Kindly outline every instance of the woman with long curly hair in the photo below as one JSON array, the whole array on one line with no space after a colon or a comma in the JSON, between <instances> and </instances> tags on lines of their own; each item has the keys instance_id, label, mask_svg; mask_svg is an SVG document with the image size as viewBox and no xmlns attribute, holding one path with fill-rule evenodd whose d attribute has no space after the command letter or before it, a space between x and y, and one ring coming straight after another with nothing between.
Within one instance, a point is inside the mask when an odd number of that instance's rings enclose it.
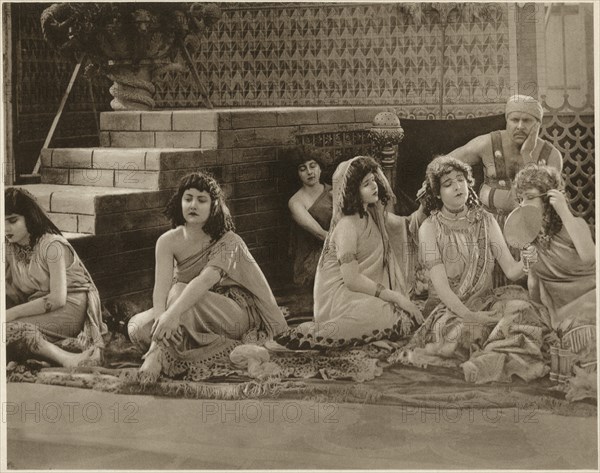
<instances>
[{"instance_id":1,"label":"woman with long curly hair","mask_svg":"<svg viewBox=\"0 0 600 473\"><path fill-rule=\"evenodd\" d=\"M422 200L427 218L419 229L420 257L429 273L430 290L425 312L428 316L404 350L392 356L392 360L418 365L462 366L466 379L472 382L509 381L513 374L527 380L543 376L548 370L541 349L544 340L551 332L547 318L540 306L528 301L528 294L522 287L514 286L493 290L492 275L496 260L510 281L525 276L524 263L513 260L498 224L490 213L483 209L473 187L473 180L470 166L449 156L439 156L428 165ZM529 249L523 253L530 261L535 259L535 249Z\"/></svg>"},{"instance_id":2,"label":"woman with long curly hair","mask_svg":"<svg viewBox=\"0 0 600 473\"><path fill-rule=\"evenodd\" d=\"M262 272L243 241L234 231L233 221L225 202L222 190L214 178L204 173L193 173L182 178L178 190L172 197L165 210L173 228L158 239L156 247L155 280L152 309L133 316L127 325L131 340L146 352L139 379L143 382L155 382L162 373L170 377L182 375L190 379L202 379L208 367L216 361L227 359L232 349L243 339L259 337L271 337L287 329L287 325Z\"/></svg>"},{"instance_id":3,"label":"woman with long curly hair","mask_svg":"<svg viewBox=\"0 0 600 473\"><path fill-rule=\"evenodd\" d=\"M100 297L90 275L73 248L30 193L21 188L6 188L4 196L6 253L5 276L7 356L9 360L21 360L31 356L45 359L66 367L100 364L104 346L103 335L107 333L106 325L102 321Z\"/></svg>"},{"instance_id":4,"label":"woman with long curly hair","mask_svg":"<svg viewBox=\"0 0 600 473\"><path fill-rule=\"evenodd\" d=\"M422 322L422 316L416 305L409 299L410 284L406 279L407 268L398 249L407 249L409 245L391 241L395 238L406 238L410 227L415 233L418 226L418 215L399 217L388 212L388 208L393 205L394 195L379 165L371 157L359 156L338 165L333 177L333 216L329 233L326 238L317 269L314 288L314 322L308 322L275 338L278 343L292 349L322 349L346 346L355 346L382 339L396 340L408 335L412 328Z\"/></svg>"},{"instance_id":5,"label":"woman with long curly hair","mask_svg":"<svg viewBox=\"0 0 600 473\"><path fill-rule=\"evenodd\" d=\"M532 267L528 276L528 286L532 299L541 303L549 309L553 329L563 338L563 347L569 344L574 351L582 356L582 362L595 361L596 319L596 250L590 229L584 219L575 217L570 210L564 194L564 182L559 172L550 167L531 165L518 173L516 179L516 192L521 203L538 207L542 211L543 219L542 228L534 243L538 250L538 260Z\"/></svg>"}]
</instances>

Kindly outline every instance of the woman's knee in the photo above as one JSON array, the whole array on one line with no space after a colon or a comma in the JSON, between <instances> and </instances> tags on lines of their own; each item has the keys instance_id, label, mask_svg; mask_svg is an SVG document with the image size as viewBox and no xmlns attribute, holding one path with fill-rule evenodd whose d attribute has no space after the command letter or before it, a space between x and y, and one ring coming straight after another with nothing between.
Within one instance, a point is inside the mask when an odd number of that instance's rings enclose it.
<instances>
[{"instance_id":1,"label":"woman's knee","mask_svg":"<svg viewBox=\"0 0 600 473\"><path fill-rule=\"evenodd\" d=\"M131 317L127 325L128 334L131 341L135 344L143 348L147 348L150 344L151 340L151 330L154 319L152 309L138 314Z\"/></svg>"}]
</instances>

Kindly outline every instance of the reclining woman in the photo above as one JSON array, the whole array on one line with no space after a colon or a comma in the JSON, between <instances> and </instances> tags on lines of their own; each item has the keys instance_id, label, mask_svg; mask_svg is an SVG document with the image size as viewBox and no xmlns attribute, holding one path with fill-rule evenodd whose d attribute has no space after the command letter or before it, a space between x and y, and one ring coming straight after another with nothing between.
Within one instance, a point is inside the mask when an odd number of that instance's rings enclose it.
<instances>
[{"instance_id":1,"label":"reclining woman","mask_svg":"<svg viewBox=\"0 0 600 473\"><path fill-rule=\"evenodd\" d=\"M321 176L323 165L323 154L313 147L304 146L291 148L286 156L303 186L289 199L288 205L293 221L290 240L290 255L293 260L293 280L296 285L312 287L318 262L327 233L329 229L332 215L332 199L331 186L321 182Z\"/></svg>"},{"instance_id":2,"label":"reclining woman","mask_svg":"<svg viewBox=\"0 0 600 473\"><path fill-rule=\"evenodd\" d=\"M182 178L177 192L173 195L165 210L173 228L158 239L156 246L155 280L152 309L133 316L128 323L128 330L131 340L146 352L140 372L140 381L148 383L155 382L162 373L169 377L185 375L187 379L201 379L205 377L212 363L221 359L228 359L229 352L243 340L262 335L271 337L287 329L287 325L262 272L252 257L245 243L234 231L233 220L225 203L222 190L215 179L203 173L192 173Z\"/></svg>"},{"instance_id":3,"label":"reclining woman","mask_svg":"<svg viewBox=\"0 0 600 473\"><path fill-rule=\"evenodd\" d=\"M547 313L541 305L530 302L525 290L517 286L507 286L493 291L492 274L496 259L507 277L513 281L525 276L523 261L516 262L509 251L498 224L491 214L483 209L474 190L471 167L449 156L442 156L434 159L427 167L423 203L428 217L419 229L420 257L429 272L430 292L425 312L429 316L403 351L393 354L390 360L419 365L462 366L466 379L471 382L509 381L513 373L527 381L542 376L548 372L546 358L542 352L544 341L552 334ZM535 250L529 247L522 256L535 261Z\"/></svg>"},{"instance_id":4,"label":"reclining woman","mask_svg":"<svg viewBox=\"0 0 600 473\"><path fill-rule=\"evenodd\" d=\"M370 157L359 156L338 165L333 177L333 217L317 269L314 288L314 321L302 324L296 328L276 337L277 343L291 349L322 349L346 346L354 346L382 339L396 340L408 334L413 326L422 322L421 312L409 298L409 285L403 274L410 274L406 262L410 260L401 254L408 248L407 238L410 232L416 233L418 226L417 212L410 217L398 217L388 212L386 206L393 204L394 195L379 165ZM399 238L402 242L391 242L391 238Z\"/></svg>"},{"instance_id":5,"label":"reclining woman","mask_svg":"<svg viewBox=\"0 0 600 473\"><path fill-rule=\"evenodd\" d=\"M29 357L43 358L65 367L74 367L100 364L104 346L103 335L107 333L106 325L102 321L101 305L98 291L86 269L74 249L48 217L32 195L20 188L7 188L4 193L6 253L5 276L7 351L7 360L23 360Z\"/></svg>"},{"instance_id":6,"label":"reclining woman","mask_svg":"<svg viewBox=\"0 0 600 473\"><path fill-rule=\"evenodd\" d=\"M590 229L584 219L574 217L566 201L564 191L564 182L559 172L553 168L544 166L531 165L518 173L516 179L516 191L521 204L533 205L541 209L543 216L543 226L534 243L538 250L538 260L532 267L528 276L528 287L532 299L544 305L549 310L552 327L561 337L564 345L569 344L571 349L577 354L579 363L593 365L596 361L596 250Z\"/></svg>"}]
</instances>

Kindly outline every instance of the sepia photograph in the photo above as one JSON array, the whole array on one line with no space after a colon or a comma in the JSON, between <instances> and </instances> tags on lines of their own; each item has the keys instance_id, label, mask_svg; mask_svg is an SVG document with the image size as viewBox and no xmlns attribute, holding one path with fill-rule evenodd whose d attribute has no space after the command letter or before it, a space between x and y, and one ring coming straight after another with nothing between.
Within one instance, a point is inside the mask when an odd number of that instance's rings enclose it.
<instances>
[{"instance_id":1,"label":"sepia photograph","mask_svg":"<svg viewBox=\"0 0 600 473\"><path fill-rule=\"evenodd\" d=\"M235 2L2 2L2 219L0 326L0 470L167 470L598 471L596 173L600 8L596 1L536 2L245 1Z\"/></svg>"}]
</instances>

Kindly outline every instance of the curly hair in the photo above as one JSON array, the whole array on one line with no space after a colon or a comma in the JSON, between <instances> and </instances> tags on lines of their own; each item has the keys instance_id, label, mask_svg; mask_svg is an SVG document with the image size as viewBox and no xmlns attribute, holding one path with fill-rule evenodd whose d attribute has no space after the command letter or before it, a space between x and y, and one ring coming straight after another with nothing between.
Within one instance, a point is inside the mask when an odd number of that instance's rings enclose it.
<instances>
[{"instance_id":1,"label":"curly hair","mask_svg":"<svg viewBox=\"0 0 600 473\"><path fill-rule=\"evenodd\" d=\"M360 194L360 186L365 176L372 172L378 187L378 197L380 202L385 206L392 198L387 192L377 173L381 166L372 157L366 156L360 156L351 163L347 173L346 187L345 188L342 209L343 215L352 215L358 213L361 218L367 215Z\"/></svg>"},{"instance_id":2,"label":"curly hair","mask_svg":"<svg viewBox=\"0 0 600 473\"><path fill-rule=\"evenodd\" d=\"M551 167L531 164L519 172L515 178L515 188L517 197L521 197L527 190L534 189L538 190L540 194L546 194L549 190L554 189L564 192L565 186L564 181L559 171ZM548 195L542 195L543 209L542 229L536 240L545 247L548 244L551 238L561 230L563 225L562 221L550 203Z\"/></svg>"},{"instance_id":3,"label":"curly hair","mask_svg":"<svg viewBox=\"0 0 600 473\"><path fill-rule=\"evenodd\" d=\"M211 210L208 219L202 229L215 241L228 231L235 231L235 227L229 210L225 202L223 191L215 179L208 174L199 172L186 175L181 180L177 191L171 198L165 208L164 213L170 220L172 228L186 224L182 209L182 199L185 191L191 188L195 189L201 192L206 192L210 195L211 201Z\"/></svg>"},{"instance_id":4,"label":"curly hair","mask_svg":"<svg viewBox=\"0 0 600 473\"><path fill-rule=\"evenodd\" d=\"M4 190L4 211L5 217L12 214L20 215L24 217L26 227L30 237L30 246L34 247L40 237L47 233L52 234L62 235L60 231L57 227L49 218L36 200L34 196L24 189L13 187Z\"/></svg>"},{"instance_id":5,"label":"curly hair","mask_svg":"<svg viewBox=\"0 0 600 473\"><path fill-rule=\"evenodd\" d=\"M429 216L434 210L439 210L444 206L440 196L441 184L441 177L453 171L461 172L465 177L468 185L468 196L466 204L469 209L481 207L481 203L473 187L475 182L472 173L471 167L467 164L449 155L447 156L442 155L434 158L427 167L426 172L426 177L424 183L424 194L421 200L423 204L425 215Z\"/></svg>"},{"instance_id":6,"label":"curly hair","mask_svg":"<svg viewBox=\"0 0 600 473\"><path fill-rule=\"evenodd\" d=\"M323 172L327 158L325 152L314 146L310 145L298 145L281 150L281 157L283 157L287 167L289 167L291 180L295 179L295 180L299 181L298 170L299 166L309 161L315 161Z\"/></svg>"}]
</instances>

